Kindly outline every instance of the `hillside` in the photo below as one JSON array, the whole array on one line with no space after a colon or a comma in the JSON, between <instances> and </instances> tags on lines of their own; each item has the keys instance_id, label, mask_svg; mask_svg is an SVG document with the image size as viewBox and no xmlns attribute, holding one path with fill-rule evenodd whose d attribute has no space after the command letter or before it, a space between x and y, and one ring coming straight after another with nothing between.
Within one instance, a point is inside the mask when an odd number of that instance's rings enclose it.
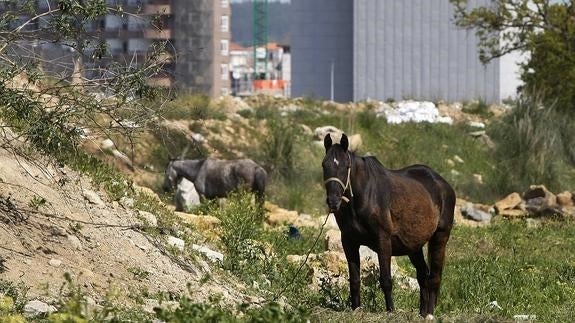
<instances>
[{"instance_id":1,"label":"hillside","mask_svg":"<svg viewBox=\"0 0 575 323\"><path fill-rule=\"evenodd\" d=\"M524 186L509 196L492 165L499 165L494 146L503 144L488 135L510 112L508 107L487 107L477 103L433 105L432 113L414 115L416 107L430 107L430 103L409 102L341 104L303 99L290 100L257 96L243 100L226 98L211 101L204 98L181 96L165 105L164 119L131 142L119 136L108 138L94 134L84 138L81 147L97 158L64 163L42 154L7 129L0 139L0 209L2 278L0 282L1 315L18 315L38 301L57 313L48 316L45 310L27 314L29 319L44 318L56 323L67 315L92 321L150 321L189 322L191 317L199 321L367 321L418 321L415 271L406 257L395 257L393 262L394 292L398 313L385 315L383 295L377 284L376 256L367 249L361 249L364 309L353 313L347 300L347 269L336 222L325 214L325 194L321 176L324 132L346 130L358 154L373 154L392 169L423 161L439 171L455 187L458 197L454 229L447 250L447 264L437 316L443 320L507 321L518 315L535 315L538 319L567 318L572 309L575 258L562 252L575 247L572 233L575 210L571 193L552 188L556 195L542 187ZM237 193L220 202L205 201L184 213L174 212L173 196L160 190L165 162L176 156L186 157L252 158L262 164L270 175L265 213L258 212L249 194ZM287 233L291 225L299 231L297 238ZM427 118L429 122L415 123L409 118Z\"/></svg>"},{"instance_id":2,"label":"hillside","mask_svg":"<svg viewBox=\"0 0 575 323\"><path fill-rule=\"evenodd\" d=\"M2 272L2 279L23 284L29 288L27 298L53 302L65 282L64 272L70 273L74 283L81 287L97 304L102 303L107 293L115 289L123 303L131 304L129 294L145 291L150 295L161 293L178 294L191 292L193 299L202 302L217 294L222 296L224 302L235 302L246 297L240 292L241 288L228 281L221 281L214 272L214 279L200 284L203 276L213 274L207 262L198 258L196 262L183 261L181 255L166 250L166 236L155 236L145 232L143 228L157 223L154 215L133 209L130 200L111 201L105 192L93 185L91 179L55 162L49 158L34 153L27 157L14 155L14 147L24 147L8 130L0 139L3 148L0 148L0 215L3 234L0 236ZM158 197L147 188L133 187L154 202ZM155 303L145 298L144 302L150 312ZM6 144L11 146L10 150L5 149Z\"/></svg>"}]
</instances>

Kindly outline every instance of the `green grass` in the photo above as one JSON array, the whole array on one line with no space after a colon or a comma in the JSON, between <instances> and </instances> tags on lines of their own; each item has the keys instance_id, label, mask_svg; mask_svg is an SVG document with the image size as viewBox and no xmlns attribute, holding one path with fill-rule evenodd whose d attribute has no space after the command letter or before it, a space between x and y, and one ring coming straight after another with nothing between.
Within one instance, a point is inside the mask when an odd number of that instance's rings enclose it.
<instances>
[{"instance_id":1,"label":"green grass","mask_svg":"<svg viewBox=\"0 0 575 323\"><path fill-rule=\"evenodd\" d=\"M535 315L540 322L572 322L575 303L575 255L569 251L575 249L575 223L569 221L561 222L547 222L538 227L531 228L523 221L514 222L503 220L491 226L480 228L455 227L448 245L446 262L438 307L436 311L436 317L445 322L492 321L512 321L514 315L524 314ZM352 313L348 306L343 312L316 308L312 313L312 322L323 322L336 321L351 322L356 320L371 321L409 322L418 319L418 292L405 290L395 285L393 293L397 312L393 314L385 314L385 305L382 293L371 278L371 286L362 286L362 301L374 303L377 309L364 310L360 313ZM494 308L487 305L496 300L501 309ZM372 289L378 289L374 299L368 298ZM398 262L404 269L408 262L402 260ZM361 284L366 285L365 277Z\"/></svg>"}]
</instances>

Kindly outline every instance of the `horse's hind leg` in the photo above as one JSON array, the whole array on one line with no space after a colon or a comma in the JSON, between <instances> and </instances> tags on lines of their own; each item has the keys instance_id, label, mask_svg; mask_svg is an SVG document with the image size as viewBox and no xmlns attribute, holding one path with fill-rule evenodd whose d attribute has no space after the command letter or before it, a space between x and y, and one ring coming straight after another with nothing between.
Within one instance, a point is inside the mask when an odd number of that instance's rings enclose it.
<instances>
[{"instance_id":1,"label":"horse's hind leg","mask_svg":"<svg viewBox=\"0 0 575 323\"><path fill-rule=\"evenodd\" d=\"M389 313L394 310L394 305L392 297L392 289L391 266L391 255L392 257L391 239L387 237L385 238L381 238L379 242L379 247L377 252L378 256L380 273L380 277L379 279L381 287L384 293L386 304L386 309Z\"/></svg>"},{"instance_id":2,"label":"horse's hind leg","mask_svg":"<svg viewBox=\"0 0 575 323\"><path fill-rule=\"evenodd\" d=\"M424 258L423 249L421 248L413 253L409 255L409 259L416 269L417 279L420 289L420 315L424 317L427 313L427 305L429 301L429 290L428 286L429 270Z\"/></svg>"},{"instance_id":3,"label":"horse's hind leg","mask_svg":"<svg viewBox=\"0 0 575 323\"><path fill-rule=\"evenodd\" d=\"M430 273L428 285L429 289L429 301L427 305L427 314L433 314L436 305L440 287L445 256L445 252L450 233L448 229L447 231L436 231L428 243L428 250L430 269Z\"/></svg>"}]
</instances>

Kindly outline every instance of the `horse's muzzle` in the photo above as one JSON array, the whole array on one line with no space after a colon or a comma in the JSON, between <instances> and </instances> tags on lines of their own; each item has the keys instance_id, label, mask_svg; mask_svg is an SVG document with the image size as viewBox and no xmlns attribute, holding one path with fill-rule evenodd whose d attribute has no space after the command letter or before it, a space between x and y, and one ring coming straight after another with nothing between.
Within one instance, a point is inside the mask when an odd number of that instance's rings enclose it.
<instances>
[{"instance_id":1,"label":"horse's muzzle","mask_svg":"<svg viewBox=\"0 0 575 323\"><path fill-rule=\"evenodd\" d=\"M326 201L329 211L329 212L333 212L331 213L338 211L341 205L342 199L338 197L328 197Z\"/></svg>"}]
</instances>

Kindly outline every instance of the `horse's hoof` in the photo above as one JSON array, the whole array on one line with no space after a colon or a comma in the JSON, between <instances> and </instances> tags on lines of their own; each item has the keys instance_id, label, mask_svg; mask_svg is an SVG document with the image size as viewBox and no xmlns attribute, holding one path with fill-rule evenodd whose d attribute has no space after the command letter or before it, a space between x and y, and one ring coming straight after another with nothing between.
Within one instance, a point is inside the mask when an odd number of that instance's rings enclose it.
<instances>
[{"instance_id":1,"label":"horse's hoof","mask_svg":"<svg viewBox=\"0 0 575 323\"><path fill-rule=\"evenodd\" d=\"M354 309L353 308L353 312L362 312L363 310L364 309L360 306L358 307Z\"/></svg>"},{"instance_id":2,"label":"horse's hoof","mask_svg":"<svg viewBox=\"0 0 575 323\"><path fill-rule=\"evenodd\" d=\"M429 315L425 316L425 321L435 321L435 317L431 314L427 314Z\"/></svg>"}]
</instances>

